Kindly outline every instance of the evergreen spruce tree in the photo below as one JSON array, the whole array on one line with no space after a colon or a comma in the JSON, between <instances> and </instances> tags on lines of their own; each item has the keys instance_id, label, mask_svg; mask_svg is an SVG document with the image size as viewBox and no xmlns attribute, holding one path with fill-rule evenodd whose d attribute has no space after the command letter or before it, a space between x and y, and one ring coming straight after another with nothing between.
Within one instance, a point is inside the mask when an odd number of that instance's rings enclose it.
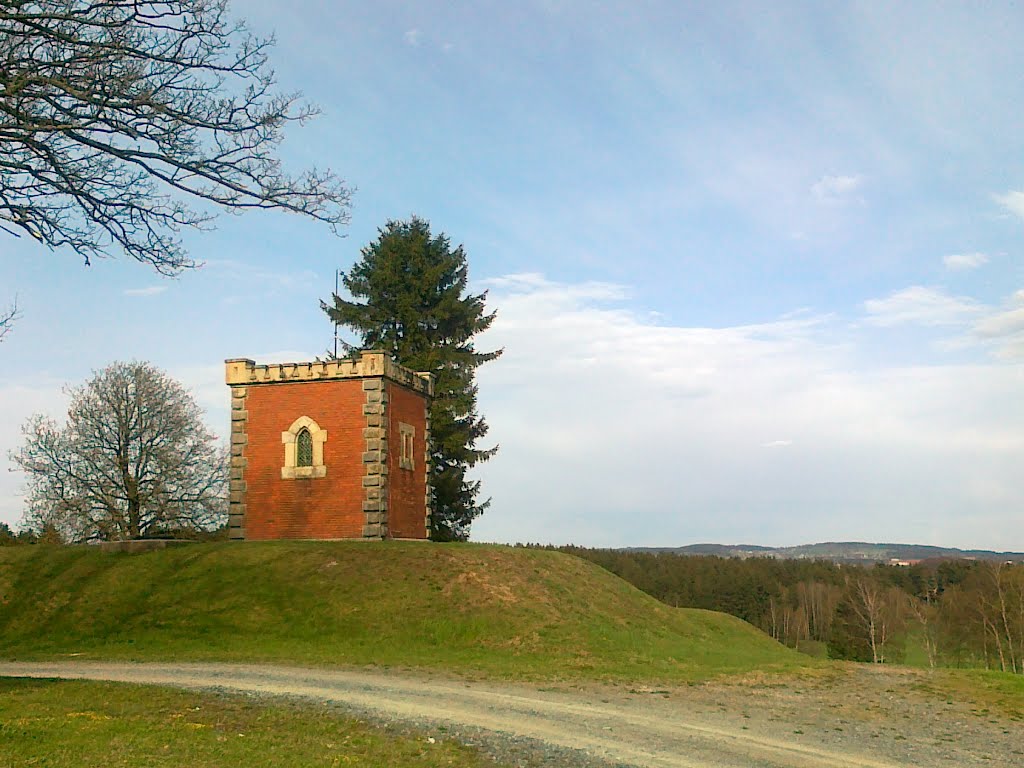
<instances>
[{"instance_id":1,"label":"evergreen spruce tree","mask_svg":"<svg viewBox=\"0 0 1024 768\"><path fill-rule=\"evenodd\" d=\"M433 491L432 539L444 541L468 539L470 523L486 509L490 500L479 501L480 482L467 480L466 470L494 455L498 447L478 448L489 428L477 409L476 368L500 355L502 351L478 352L472 338L490 326L496 313L485 313L485 294L467 294L468 266L462 246L452 249L446 234L431 235L429 222L414 216L408 221L390 221L378 231L379 238L361 250L361 260L341 276L352 302L333 295L333 304L321 303L333 322L350 328L359 339L359 345L344 344L349 353L359 348L387 350L397 363L417 371L428 371L435 375L435 395L431 408L431 483Z\"/></svg>"}]
</instances>

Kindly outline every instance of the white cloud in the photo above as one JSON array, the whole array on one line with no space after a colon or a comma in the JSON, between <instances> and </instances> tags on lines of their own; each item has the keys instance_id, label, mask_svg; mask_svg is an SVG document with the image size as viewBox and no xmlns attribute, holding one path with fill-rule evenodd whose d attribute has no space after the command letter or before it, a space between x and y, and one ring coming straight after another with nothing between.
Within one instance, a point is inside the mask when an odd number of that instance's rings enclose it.
<instances>
[{"instance_id":1,"label":"white cloud","mask_svg":"<svg viewBox=\"0 0 1024 768\"><path fill-rule=\"evenodd\" d=\"M812 195L821 202L837 202L846 200L862 186L863 178L859 175L827 175L820 178L811 188Z\"/></svg>"},{"instance_id":2,"label":"white cloud","mask_svg":"<svg viewBox=\"0 0 1024 768\"><path fill-rule=\"evenodd\" d=\"M996 347L995 356L998 359L1009 362L1015 362L1024 361L1024 334L1017 334L1004 340L1000 345Z\"/></svg>"},{"instance_id":3,"label":"white cloud","mask_svg":"<svg viewBox=\"0 0 1024 768\"><path fill-rule=\"evenodd\" d=\"M166 285L158 285L140 288L126 289L123 291L124 295L142 297L156 295L166 291L167 287Z\"/></svg>"},{"instance_id":4,"label":"white cloud","mask_svg":"<svg viewBox=\"0 0 1024 768\"><path fill-rule=\"evenodd\" d=\"M895 292L886 298L869 300L863 304L867 313L865 324L880 327L915 326L948 329L953 335L939 342L938 348L949 350L986 349L997 359L1007 361L1024 360L1024 308L1018 305L1024 301L1024 291L1016 291L1002 307L981 303L967 297L952 296L941 289L918 286L913 286Z\"/></svg>"},{"instance_id":5,"label":"white cloud","mask_svg":"<svg viewBox=\"0 0 1024 768\"><path fill-rule=\"evenodd\" d=\"M1024 219L1024 191L1020 191L1010 190L1003 194L997 194L993 195L993 199L1008 212L1020 218Z\"/></svg>"},{"instance_id":6,"label":"white cloud","mask_svg":"<svg viewBox=\"0 0 1024 768\"><path fill-rule=\"evenodd\" d=\"M214 433L223 438L229 433L229 398L224 380L224 366L222 363L196 366L178 366L167 371L169 375L186 387L204 413L204 419L207 425Z\"/></svg>"},{"instance_id":7,"label":"white cloud","mask_svg":"<svg viewBox=\"0 0 1024 768\"><path fill-rule=\"evenodd\" d=\"M420 46L421 32L418 28L411 28L404 33L404 39L407 44L414 47Z\"/></svg>"},{"instance_id":8,"label":"white cloud","mask_svg":"<svg viewBox=\"0 0 1024 768\"><path fill-rule=\"evenodd\" d=\"M482 349L504 346L504 357L479 369L480 407L502 452L479 469L494 506L474 526L474 539L573 542L592 545L671 544L704 540L747 540L766 543L844 538L895 539L1024 547L1010 511L1024 505L1024 492L1017 477L1024 454L1024 399L1019 397L1019 370L1003 364L860 369L852 349L835 339L845 328L827 318L801 316L740 327L695 328L664 325L643 310L631 310L609 296L629 294L626 288L596 284L556 284L534 274L489 281L498 317L478 345ZM775 434L786 439L752 440L750 436Z\"/></svg>"},{"instance_id":9,"label":"white cloud","mask_svg":"<svg viewBox=\"0 0 1024 768\"><path fill-rule=\"evenodd\" d=\"M943 258L943 262L946 268L955 271L961 271L975 269L988 263L989 259L984 253L974 252L976 253L954 254L948 255Z\"/></svg>"},{"instance_id":10,"label":"white cloud","mask_svg":"<svg viewBox=\"0 0 1024 768\"><path fill-rule=\"evenodd\" d=\"M887 298L867 300L863 305L868 315L867 323L875 326L890 327L901 325L917 325L930 326L957 325L978 315L983 309L977 302L965 297L953 297L941 289L919 286L912 286L892 293Z\"/></svg>"},{"instance_id":11,"label":"white cloud","mask_svg":"<svg viewBox=\"0 0 1024 768\"><path fill-rule=\"evenodd\" d=\"M993 314L978 322L974 328L975 332L982 337L995 338L1016 334L1024 332L1024 308L1019 308Z\"/></svg>"},{"instance_id":12,"label":"white cloud","mask_svg":"<svg viewBox=\"0 0 1024 768\"><path fill-rule=\"evenodd\" d=\"M605 301L615 301L629 299L629 291L623 286L612 283L597 281L587 281L571 285L550 283L541 273L516 273L481 281L481 285L489 289L495 289L509 295L523 297L529 296L531 301L553 301L559 303L574 304L582 300Z\"/></svg>"},{"instance_id":13,"label":"white cloud","mask_svg":"<svg viewBox=\"0 0 1024 768\"><path fill-rule=\"evenodd\" d=\"M324 288L316 272L310 269L303 269L292 271L275 271L234 259L208 259L202 269L212 276L230 280L236 288L242 285L247 285L270 296L285 290L290 292L320 290ZM333 273L329 287L333 288Z\"/></svg>"}]
</instances>

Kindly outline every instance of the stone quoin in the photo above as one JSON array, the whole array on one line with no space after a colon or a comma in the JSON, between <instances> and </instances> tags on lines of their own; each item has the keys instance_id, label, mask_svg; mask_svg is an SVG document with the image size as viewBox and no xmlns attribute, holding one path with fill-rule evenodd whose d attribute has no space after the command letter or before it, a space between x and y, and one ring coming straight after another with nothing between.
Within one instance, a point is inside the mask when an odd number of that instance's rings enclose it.
<instances>
[{"instance_id":1,"label":"stone quoin","mask_svg":"<svg viewBox=\"0 0 1024 768\"><path fill-rule=\"evenodd\" d=\"M434 383L432 374L414 372L393 362L384 351L363 351L358 358L316 362L258 365L250 359L226 359L226 382L231 391L231 433L229 533L232 540L300 539L428 539L431 497L429 483L430 404Z\"/></svg>"}]
</instances>

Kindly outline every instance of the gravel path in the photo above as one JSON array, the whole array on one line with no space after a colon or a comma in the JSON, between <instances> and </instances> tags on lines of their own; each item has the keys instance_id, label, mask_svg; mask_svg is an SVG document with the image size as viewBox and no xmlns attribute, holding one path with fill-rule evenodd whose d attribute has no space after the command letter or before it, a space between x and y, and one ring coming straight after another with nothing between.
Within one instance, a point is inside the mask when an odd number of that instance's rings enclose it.
<instances>
[{"instance_id":1,"label":"gravel path","mask_svg":"<svg viewBox=\"0 0 1024 768\"><path fill-rule=\"evenodd\" d=\"M486 751L513 764L575 767L587 765L690 768L872 768L966 766L1024 766L1024 725L995 714L915 694L909 690L911 672L858 668L842 679L842 687L817 681L752 681L657 689L599 685L543 687L460 680L418 673L357 669L324 670L262 665L67 662L45 663L0 662L0 676L98 679L299 697L354 709L377 720L407 724L478 745Z\"/></svg>"}]
</instances>

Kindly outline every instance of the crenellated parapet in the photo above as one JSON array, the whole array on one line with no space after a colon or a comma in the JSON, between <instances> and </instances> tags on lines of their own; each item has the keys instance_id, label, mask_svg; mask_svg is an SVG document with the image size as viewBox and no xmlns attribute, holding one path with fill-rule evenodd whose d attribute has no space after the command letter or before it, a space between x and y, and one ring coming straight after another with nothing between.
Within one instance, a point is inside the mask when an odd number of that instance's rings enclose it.
<instances>
[{"instance_id":1,"label":"crenellated parapet","mask_svg":"<svg viewBox=\"0 0 1024 768\"><path fill-rule=\"evenodd\" d=\"M360 357L315 362L281 363L258 365L252 359L240 358L226 360L226 383L231 386L242 386L299 381L315 381L379 377L383 376L428 396L433 396L434 380L433 374L413 371L392 361L387 353L379 350L361 351Z\"/></svg>"}]
</instances>

